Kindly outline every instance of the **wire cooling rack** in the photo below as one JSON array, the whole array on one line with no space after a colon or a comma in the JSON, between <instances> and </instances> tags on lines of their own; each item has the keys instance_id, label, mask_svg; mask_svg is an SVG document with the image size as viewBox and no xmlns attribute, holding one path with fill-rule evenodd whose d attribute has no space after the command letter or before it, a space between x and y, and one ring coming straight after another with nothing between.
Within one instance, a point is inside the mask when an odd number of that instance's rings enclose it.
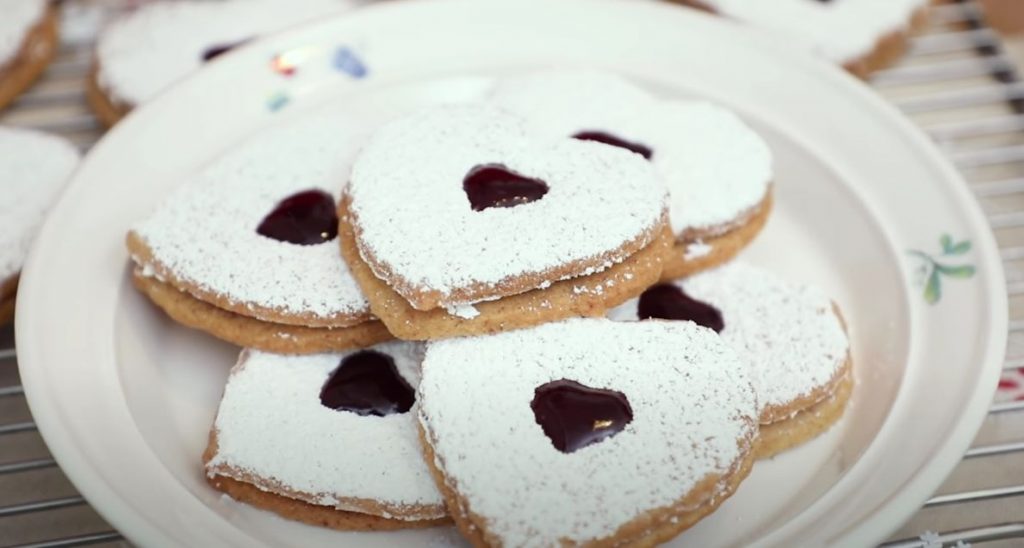
<instances>
[{"instance_id":1,"label":"wire cooling rack","mask_svg":"<svg viewBox=\"0 0 1024 548\"><path fill-rule=\"evenodd\" d=\"M1011 322L1005 385L1010 389L1012 375L1024 374L1024 85L998 37L985 23L978 5L967 0L933 9L929 30L913 40L910 53L899 66L876 74L871 84L914 119L948 154L965 175L985 209L1000 245L1007 275ZM1024 392L999 392L985 423L964 459L934 497L883 546L934 548L969 543L990 546L1024 546ZM13 332L0 329L0 545L36 548L126 544L119 535L91 509L58 468L39 435L26 404L17 371ZM58 57L37 85L0 116L0 123L27 126L62 134L86 150L100 137L102 130L85 106L83 81L89 69L95 25L112 14L111 4L90 0L65 1L65 38Z\"/></svg>"}]
</instances>

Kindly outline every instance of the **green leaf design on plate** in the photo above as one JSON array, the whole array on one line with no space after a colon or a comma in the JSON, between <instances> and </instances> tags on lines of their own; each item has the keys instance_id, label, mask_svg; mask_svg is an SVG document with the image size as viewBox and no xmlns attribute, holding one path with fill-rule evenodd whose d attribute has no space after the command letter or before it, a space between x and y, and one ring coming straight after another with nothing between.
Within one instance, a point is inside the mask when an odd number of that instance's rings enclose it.
<instances>
[{"instance_id":1,"label":"green leaf design on plate","mask_svg":"<svg viewBox=\"0 0 1024 548\"><path fill-rule=\"evenodd\" d=\"M940 243L942 250L943 254L948 254L953 246L953 241L952 237L948 234L943 234L940 239Z\"/></svg>"},{"instance_id":2,"label":"green leaf design on plate","mask_svg":"<svg viewBox=\"0 0 1024 548\"><path fill-rule=\"evenodd\" d=\"M970 265L952 266L936 264L935 269L945 275L951 277L964 279L972 277L975 273L976 270L974 266Z\"/></svg>"},{"instance_id":3,"label":"green leaf design on plate","mask_svg":"<svg viewBox=\"0 0 1024 548\"><path fill-rule=\"evenodd\" d=\"M970 241L967 240L957 243L947 250L945 252L946 255L962 255L966 253L970 250L972 246Z\"/></svg>"},{"instance_id":4,"label":"green leaf design on plate","mask_svg":"<svg viewBox=\"0 0 1024 548\"><path fill-rule=\"evenodd\" d=\"M966 255L972 248L971 240L957 241L947 232L939 238L941 252L935 256L917 249L910 249L906 252L920 261L920 266L917 270L919 277L916 281L916 285L923 286L923 297L928 304L936 304L942 298L941 283L943 277L955 279L967 279L973 277L976 272L975 266L969 264L959 265L942 264L936 260L936 256L948 257Z\"/></svg>"},{"instance_id":5,"label":"green leaf design on plate","mask_svg":"<svg viewBox=\"0 0 1024 548\"><path fill-rule=\"evenodd\" d=\"M935 304L941 299L941 285L939 274L939 270L935 268L930 275L925 286L923 295L925 300L928 304Z\"/></svg>"}]
</instances>

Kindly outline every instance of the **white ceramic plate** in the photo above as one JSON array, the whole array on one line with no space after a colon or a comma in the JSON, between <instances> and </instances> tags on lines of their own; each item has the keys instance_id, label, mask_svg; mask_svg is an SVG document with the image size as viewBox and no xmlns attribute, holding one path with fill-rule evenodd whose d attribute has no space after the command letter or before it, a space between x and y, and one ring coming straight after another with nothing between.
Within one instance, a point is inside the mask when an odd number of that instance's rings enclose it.
<instances>
[{"instance_id":1,"label":"white ceramic plate","mask_svg":"<svg viewBox=\"0 0 1024 548\"><path fill-rule=\"evenodd\" d=\"M720 511L677 539L678 544L708 546L758 543L775 546L866 545L880 540L920 506L962 455L986 411L1002 358L1007 318L999 256L982 214L958 175L908 122L865 87L832 67L710 17L658 3L569 0L532 4L423 0L385 3L249 45L220 59L128 118L96 146L43 229L24 275L18 303L17 339L22 376L34 416L55 457L89 501L129 538L143 545L234 546L376 546L452 542L458 538L450 529L376 534L339 533L291 523L223 498L204 484L199 461L224 380L238 350L171 323L130 288L123 237L180 179L257 129L314 112L326 102L351 105L353 114L379 110L398 112L426 104L479 98L493 77L551 65L600 66L620 72L664 95L706 97L734 108L766 136L778 157L777 210L747 257L792 278L818 283L836 297L849 321L859 386L843 421L815 442L756 466L750 477Z\"/></svg>"}]
</instances>

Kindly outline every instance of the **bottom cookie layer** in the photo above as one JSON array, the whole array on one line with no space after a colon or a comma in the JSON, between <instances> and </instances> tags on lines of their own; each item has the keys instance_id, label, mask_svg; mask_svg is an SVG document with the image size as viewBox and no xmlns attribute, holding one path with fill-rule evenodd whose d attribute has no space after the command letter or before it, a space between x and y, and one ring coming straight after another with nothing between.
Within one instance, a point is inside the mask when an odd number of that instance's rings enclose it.
<instances>
[{"instance_id":1,"label":"bottom cookie layer","mask_svg":"<svg viewBox=\"0 0 1024 548\"><path fill-rule=\"evenodd\" d=\"M677 242L668 256L661 277L661 281L670 281L718 266L730 260L751 242L761 231L769 218L773 205L773 198L770 189L764 198L756 207L748 220L736 228L718 236L699 240L700 244L707 246L707 252L699 255L687 257L690 246L695 244L695 241Z\"/></svg>"},{"instance_id":2,"label":"bottom cookie layer","mask_svg":"<svg viewBox=\"0 0 1024 548\"><path fill-rule=\"evenodd\" d=\"M842 417L853 390L854 383L852 371L848 368L843 378L830 397L800 412L788 419L761 425L759 437L756 447L756 455L758 459L766 459L807 442L825 432Z\"/></svg>"},{"instance_id":3,"label":"bottom cookie layer","mask_svg":"<svg viewBox=\"0 0 1024 548\"><path fill-rule=\"evenodd\" d=\"M314 505L305 502L264 491L253 485L224 476L216 475L206 478L210 485L239 502L278 514L284 518L312 525L327 527L332 529L350 531L377 531L431 527L451 524L450 520L446 518L431 520L409 520L393 519L335 509L331 507Z\"/></svg>"},{"instance_id":4,"label":"bottom cookie layer","mask_svg":"<svg viewBox=\"0 0 1024 548\"><path fill-rule=\"evenodd\" d=\"M371 321L344 328L319 328L270 323L237 314L203 302L152 277L145 277L137 271L133 275L133 282L136 287L175 321L189 327L203 331L217 338L240 346L273 352L289 354L308 354L366 347L394 338L380 321Z\"/></svg>"},{"instance_id":5,"label":"bottom cookie layer","mask_svg":"<svg viewBox=\"0 0 1024 548\"><path fill-rule=\"evenodd\" d=\"M748 476L755 458L754 448L748 446L742 458L735 462L726 475L707 477L673 506L650 510L618 529L614 535L588 544L607 546L629 545L635 547L652 547L667 542L712 513L735 492L744 479ZM476 547L501 546L500 539L489 538L484 528L486 523L484 519L468 511L464 502L457 492L449 486L442 471L437 465L437 460L432 444L428 442L429 435L421 424L419 428L424 457L452 517L461 534Z\"/></svg>"},{"instance_id":6,"label":"bottom cookie layer","mask_svg":"<svg viewBox=\"0 0 1024 548\"><path fill-rule=\"evenodd\" d=\"M57 13L55 8L51 6L40 21L27 34L17 54L6 64L0 68L0 108L4 108L32 84L42 73L53 58L57 49Z\"/></svg>"},{"instance_id":7,"label":"bottom cookie layer","mask_svg":"<svg viewBox=\"0 0 1024 548\"><path fill-rule=\"evenodd\" d=\"M658 280L664 260L675 238L667 227L655 240L622 262L596 274L556 282L545 289L538 289L492 301L479 302L469 307L473 316L462 317L450 314L444 309L418 310L374 274L361 257L356 244L345 201L339 207L340 226L339 233L342 253L352 273L370 302L372 310L396 337L408 340L427 340L459 336L489 334L574 317L595 317L637 295Z\"/></svg>"}]
</instances>

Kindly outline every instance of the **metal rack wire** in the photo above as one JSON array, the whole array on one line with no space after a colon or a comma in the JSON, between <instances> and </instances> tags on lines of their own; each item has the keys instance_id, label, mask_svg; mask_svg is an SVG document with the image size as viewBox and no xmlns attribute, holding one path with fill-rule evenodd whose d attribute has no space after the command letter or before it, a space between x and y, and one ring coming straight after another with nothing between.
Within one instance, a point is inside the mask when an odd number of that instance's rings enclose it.
<instances>
[{"instance_id":1,"label":"metal rack wire","mask_svg":"<svg viewBox=\"0 0 1024 548\"><path fill-rule=\"evenodd\" d=\"M932 13L930 30L913 40L910 55L897 67L876 74L871 83L920 124L962 170L989 216L1002 250L1011 304L1011 320L1007 371L1024 368L1024 82L1019 80L1013 60L1006 54L997 34L987 27L977 4L968 1L937 7ZM0 545L38 548L125 544L121 537L92 510L62 474L43 443L30 416L18 376L12 330L0 330ZM981 431L962 462L934 497L883 546L932 548L966 542L996 546L1024 546L1024 401L1001 401L997 398ZM86 37L65 44L42 80L0 117L0 123L34 127L65 135L86 150L101 136L101 129L84 104L83 80L90 66L91 44ZM65 9L77 2L65 2Z\"/></svg>"},{"instance_id":2,"label":"metal rack wire","mask_svg":"<svg viewBox=\"0 0 1024 548\"><path fill-rule=\"evenodd\" d=\"M1024 368L1024 84L997 34L985 25L981 9L975 2L958 2L933 9L930 32L914 40L909 57L901 65L875 75L871 83L913 119L942 147L970 184L989 219L1000 246L1007 279L1011 320L1005 372ZM962 462L922 510L894 535L886 547L918 547L953 546L959 542L1008 546L1024 546L1024 436L1024 401L1005 399L997 395L984 424Z\"/></svg>"}]
</instances>

